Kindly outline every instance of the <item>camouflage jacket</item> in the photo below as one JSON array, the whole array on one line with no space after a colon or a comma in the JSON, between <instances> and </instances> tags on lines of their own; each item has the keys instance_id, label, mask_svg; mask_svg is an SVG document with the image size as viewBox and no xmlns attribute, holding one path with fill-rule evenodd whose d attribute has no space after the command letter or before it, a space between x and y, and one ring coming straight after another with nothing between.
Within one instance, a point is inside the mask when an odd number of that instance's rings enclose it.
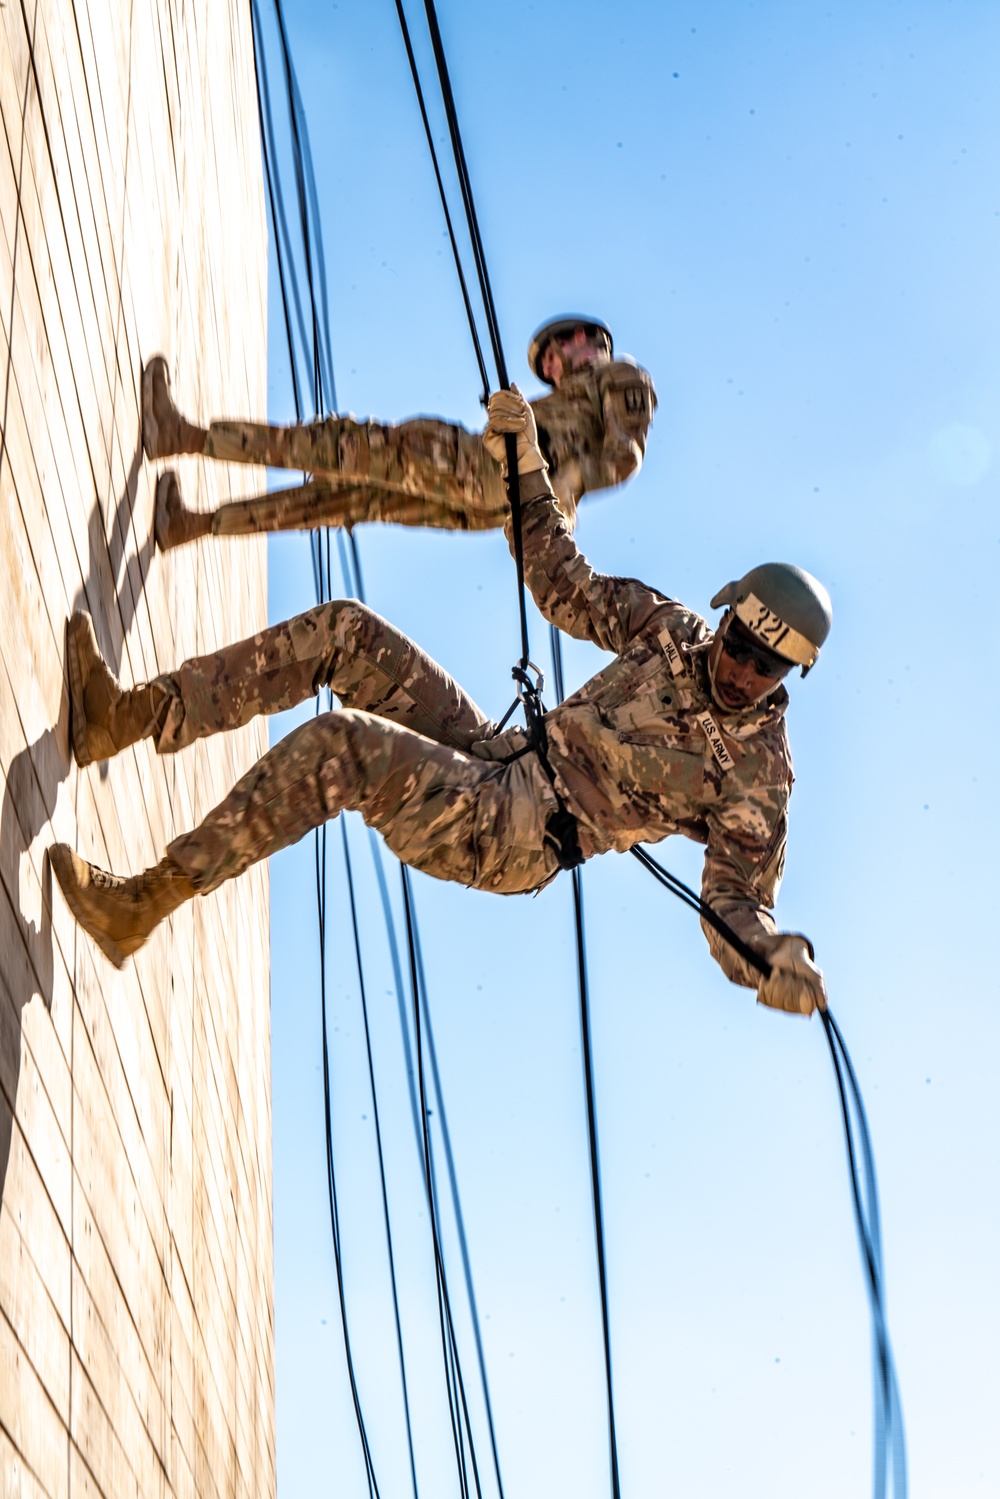
<instances>
[{"instance_id":1,"label":"camouflage jacket","mask_svg":"<svg viewBox=\"0 0 1000 1499\"><path fill-rule=\"evenodd\" d=\"M657 403L653 382L647 372L626 357L613 361L588 366L563 378L558 388L531 403L538 429L540 446L549 464L551 484L572 526L578 502L584 494L621 484L638 472L643 460L647 435Z\"/></svg>"},{"instance_id":2,"label":"camouflage jacket","mask_svg":"<svg viewBox=\"0 0 1000 1499\"><path fill-rule=\"evenodd\" d=\"M556 627L614 653L616 659L546 716L550 759L561 794L578 821L581 846L585 856L681 833L707 846L701 894L748 942L766 955L776 929L770 916L783 870L792 766L784 719L788 698L783 686L755 708L733 713L718 707L711 696L706 661L714 635L700 616L637 580L600 574L591 569L554 504L545 474L521 478L525 577L539 610ZM729 978L755 988L758 977L712 929L704 927L710 948Z\"/></svg>"}]
</instances>

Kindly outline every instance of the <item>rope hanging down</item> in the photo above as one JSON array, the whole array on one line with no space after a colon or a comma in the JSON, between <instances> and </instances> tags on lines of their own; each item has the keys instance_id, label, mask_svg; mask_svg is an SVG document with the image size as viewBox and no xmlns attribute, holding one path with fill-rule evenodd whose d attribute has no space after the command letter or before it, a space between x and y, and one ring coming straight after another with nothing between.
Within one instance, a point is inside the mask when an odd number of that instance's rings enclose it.
<instances>
[{"instance_id":1,"label":"rope hanging down","mask_svg":"<svg viewBox=\"0 0 1000 1499\"><path fill-rule=\"evenodd\" d=\"M303 419L303 390L311 385L315 417L320 417L328 397L336 404L321 228L307 128L279 1L275 0L285 82L310 314L308 333L278 168L277 148L264 53L263 30L257 0L253 0L252 15L258 106L263 158L297 419ZM316 833L317 910L320 941L320 973L327 1182L338 1293L348 1374L370 1499L377 1499L379 1491L354 1370L341 1252L340 1219L332 1135L332 1090L327 1017L327 844L325 828ZM413 1494L419 1499L390 1221L352 865L345 826L342 830L346 877L362 1005L379 1164L383 1218L389 1262L394 1317ZM447 1309L447 1332L443 1328L442 1349L461 1493L469 1499L466 1452L472 1464L477 1496L480 1490L467 1403L438 1238L440 1215L432 1168L430 1208L436 1265L441 1282L439 1293ZM449 1140L445 1137L453 1202L460 1238L499 1495L503 1498L482 1345ZM330 598L332 577L331 534L328 528L313 537L312 560L318 602ZM353 567L349 566L342 534L338 534L338 549L347 592L351 592L352 570L355 596L364 599L356 537L350 536ZM445 1117L432 1041L431 1056L442 1123ZM395 969L399 972L395 935L391 933ZM304 357L308 375L300 378L299 357ZM404 1015L404 1048L409 1053L409 1038ZM322 306L320 316L315 281L318 277ZM413 918L412 941L420 943Z\"/></svg>"},{"instance_id":2,"label":"rope hanging down","mask_svg":"<svg viewBox=\"0 0 1000 1499\"><path fill-rule=\"evenodd\" d=\"M471 185L445 53L433 0L425 0L425 10L454 159L499 387L508 388L509 381L492 290ZM523 566L520 492L514 435L506 436L508 496L512 511L518 591L521 657L513 672L524 705L530 733L541 719L540 694L544 682L530 660ZM396 0L396 9L432 161L483 387L482 402L488 404L490 388L478 331L424 102L423 92L401 0ZM530 667L537 673L535 683L527 675Z\"/></svg>"},{"instance_id":3,"label":"rope hanging down","mask_svg":"<svg viewBox=\"0 0 1000 1499\"><path fill-rule=\"evenodd\" d=\"M375 1499L379 1492L355 1374L346 1303L341 1247L339 1207L331 1125L332 1098L327 1019L326 956L326 828L316 831L315 868L320 953L321 1018L327 1186L337 1287L346 1364L370 1499ZM295 306L303 348L308 354L309 340L306 334L294 260L277 165L277 151L266 66L262 21L257 0L252 0L252 27L256 83L263 163L277 260L297 419L302 420L302 395L299 381L289 294ZM305 130L294 126L290 130L297 162L296 179L303 239L308 241L310 231L308 199L304 191L304 175L300 159L309 142ZM280 0L276 0L291 120L301 107L287 44L287 35L280 14ZM324 570L322 540L314 539L313 562L317 593L322 595ZM307 252L308 284L312 311L313 351L318 345L318 323L310 257ZM319 415L322 385L321 362L314 351L312 360L315 415ZM326 559L329 576L329 541L327 537Z\"/></svg>"},{"instance_id":4,"label":"rope hanging down","mask_svg":"<svg viewBox=\"0 0 1000 1499\"><path fill-rule=\"evenodd\" d=\"M425 1034L447 1167L452 1207L460 1249L494 1473L499 1499L504 1497L490 1391L462 1209L430 1015L418 927L408 870L401 864L405 928L410 959L410 984L420 1095L418 1100L411 1052L408 1017L401 1007L400 1022L417 1144L427 1190L439 1309L439 1323L445 1380L459 1481L464 1496L468 1495L466 1455L468 1451L477 1493L481 1494L474 1440L452 1313L442 1242L440 1201L427 1120L431 1117L423 1081L421 1035ZM368 831L382 903L397 997L405 993L394 919L382 866L381 849L374 831ZM345 587L363 602L364 594L356 537L350 536L351 558L349 563L342 530L337 536ZM367 1041L368 1023L364 1002L364 980L346 824L341 826ZM390 1264L392 1253L373 1069L369 1042L369 1064ZM401 1371L404 1367L397 1308L397 1334ZM415 1494L416 1480L411 1444L410 1452ZM392 1297L396 1308L395 1280Z\"/></svg>"},{"instance_id":5,"label":"rope hanging down","mask_svg":"<svg viewBox=\"0 0 1000 1499\"><path fill-rule=\"evenodd\" d=\"M612 1499L620 1499L617 1437L614 1410L604 1226L599 1167L596 1113L590 1046L589 1013L581 880L576 866L582 861L574 821L556 788L555 775L548 758L542 698L543 678L530 659L525 586L522 521L515 436L506 435L508 497L511 510L521 641L521 658L512 671L524 709L529 742L535 750L556 795L558 810L546 829L563 867L572 869L581 1017L585 1060L585 1084L605 1366ZM499 327L446 58L433 0L425 0L425 9L461 194L500 388L508 388L509 380ZM402 6L396 2L407 53L429 142L430 134L421 89ZM437 179L456 263L461 261L432 144ZM474 315L460 269L467 314L477 355L482 363Z\"/></svg>"},{"instance_id":6,"label":"rope hanging down","mask_svg":"<svg viewBox=\"0 0 1000 1499\"><path fill-rule=\"evenodd\" d=\"M906 1499L908 1489L904 1426L895 1366L889 1338L885 1304L880 1219L873 1149L859 1082L842 1034L830 1008L820 1014L834 1070L842 1116L856 1226L871 1310L874 1360L874 1391L873 1490L875 1499L884 1499L891 1479L895 1499ZM771 964L741 939L729 924L691 888L660 865L646 850L636 846L629 851L658 881L699 914L764 978L771 974Z\"/></svg>"}]
</instances>

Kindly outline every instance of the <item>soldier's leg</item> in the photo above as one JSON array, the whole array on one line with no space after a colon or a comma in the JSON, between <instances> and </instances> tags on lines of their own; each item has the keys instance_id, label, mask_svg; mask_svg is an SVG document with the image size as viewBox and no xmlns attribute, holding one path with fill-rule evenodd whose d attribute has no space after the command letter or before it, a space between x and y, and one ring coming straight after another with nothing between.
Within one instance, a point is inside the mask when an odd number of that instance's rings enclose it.
<instances>
[{"instance_id":1,"label":"soldier's leg","mask_svg":"<svg viewBox=\"0 0 1000 1499\"><path fill-rule=\"evenodd\" d=\"M151 734L160 753L177 750L207 734L241 726L258 714L280 711L314 696L324 685L332 688L345 704L379 714L433 739L463 748L481 736L488 721L476 704L436 662L393 626L358 601L343 600L324 605L211 654L189 660L172 672L125 692L100 656L89 615L78 613L70 622L67 635L73 743L79 764L106 757Z\"/></svg>"},{"instance_id":2,"label":"soldier's leg","mask_svg":"<svg viewBox=\"0 0 1000 1499\"><path fill-rule=\"evenodd\" d=\"M301 470L313 477L309 482L201 513L185 508L175 479L157 489L156 537L164 550L212 533L229 535L324 526L349 526L369 521L477 530L501 527L505 516L505 495L500 466L483 448L480 437L455 424L427 417L390 425L335 415L312 423L280 426L241 420L217 420L205 430L186 421L171 401L164 360L152 360L144 375L144 444L150 458L193 452L224 461Z\"/></svg>"},{"instance_id":3,"label":"soldier's leg","mask_svg":"<svg viewBox=\"0 0 1000 1499\"><path fill-rule=\"evenodd\" d=\"M310 480L295 486L224 504L214 511L199 511L188 508L184 503L177 476L173 471L166 471L157 483L154 529L156 542L160 550L169 550L210 535L246 535L285 530L314 529L323 526L341 526L351 524L351 520L338 514L335 491L331 490L330 481Z\"/></svg>"},{"instance_id":4,"label":"soldier's leg","mask_svg":"<svg viewBox=\"0 0 1000 1499\"><path fill-rule=\"evenodd\" d=\"M296 487L274 491L261 496L225 503L210 515L196 517L200 527L198 534L235 535L317 528L327 526L350 529L362 523L381 523L466 531L497 529L503 522L502 501L480 503L478 492L468 501L457 502L453 497L407 492L379 484L342 482L330 476L321 476ZM185 533L178 541L190 539Z\"/></svg>"},{"instance_id":5,"label":"soldier's leg","mask_svg":"<svg viewBox=\"0 0 1000 1499\"><path fill-rule=\"evenodd\" d=\"M405 804L411 825L418 812L422 835L409 837L411 861L443 878L471 885L475 877L474 806L479 783L498 774L497 766L428 740L380 717L344 708L320 716L295 730L260 759L197 828L173 841L166 852L198 892L205 893L265 857L293 843L346 808L359 810L370 825L386 832L392 846L392 821Z\"/></svg>"},{"instance_id":6,"label":"soldier's leg","mask_svg":"<svg viewBox=\"0 0 1000 1499\"><path fill-rule=\"evenodd\" d=\"M361 712L342 710L321 716L293 732L254 765L197 828L172 841L157 867L127 881L94 868L62 845L52 849L52 866L74 914L115 963L140 948L159 921L196 893L204 894L346 809L355 807L404 861L436 877L510 893L535 889L556 874L557 860L544 832L554 798L540 770L533 781L522 776L514 785L502 767L429 741L398 724Z\"/></svg>"},{"instance_id":7,"label":"soldier's leg","mask_svg":"<svg viewBox=\"0 0 1000 1499\"><path fill-rule=\"evenodd\" d=\"M465 531L495 529L502 523L503 510L492 504L457 505L453 500L426 494L409 494L393 488L369 484L339 483L335 477L322 476L292 487L226 503L212 512L195 511L184 506L176 474L169 470L158 480L155 515L155 538L160 550L169 550L209 535L234 536L325 527L352 528L360 524L374 522Z\"/></svg>"},{"instance_id":8,"label":"soldier's leg","mask_svg":"<svg viewBox=\"0 0 1000 1499\"><path fill-rule=\"evenodd\" d=\"M182 454L202 454L228 461L306 470L338 470L338 447L342 431L359 425L347 417L277 428L256 422L232 421L212 422L207 429L186 419L173 402L166 361L159 355L148 362L143 373L143 445L148 458L157 459Z\"/></svg>"},{"instance_id":9,"label":"soldier's leg","mask_svg":"<svg viewBox=\"0 0 1000 1499\"><path fill-rule=\"evenodd\" d=\"M545 828L557 801L540 767L519 762L512 777L505 767L429 741L396 723L353 709L324 714L292 732L254 765L197 828L171 842L166 853L198 893L204 893L244 871L251 864L291 844L344 809L358 810L402 861L437 878L508 893L536 889L558 870L558 860Z\"/></svg>"},{"instance_id":10,"label":"soldier's leg","mask_svg":"<svg viewBox=\"0 0 1000 1499\"><path fill-rule=\"evenodd\" d=\"M175 751L206 735L244 725L259 714L282 711L313 697L324 687L330 688L346 707L360 709L395 722L434 740L463 750L482 736L490 720L449 674L424 651L374 611L355 600L335 600L206 656L193 658L157 680L171 700L157 728L157 749L162 753Z\"/></svg>"},{"instance_id":11,"label":"soldier's leg","mask_svg":"<svg viewBox=\"0 0 1000 1499\"><path fill-rule=\"evenodd\" d=\"M334 416L320 422L293 427L276 427L244 422L212 422L203 452L220 460L252 462L274 467L297 468L320 479L314 495L324 495L323 476L337 476L319 504L331 506L319 520L310 507L303 520L295 490L282 491L279 501L261 496L262 509L252 512L267 524L249 524L246 529L294 529L317 524L352 524L368 519L393 520L405 524L463 524L451 516L467 517L469 528L480 529L503 525L505 498L500 466L483 448L480 437L455 424L424 417L391 426ZM226 535L242 529L239 508L217 526ZM429 505L425 513L394 501L393 496L412 497ZM352 499L343 490L354 479L359 485Z\"/></svg>"},{"instance_id":12,"label":"soldier's leg","mask_svg":"<svg viewBox=\"0 0 1000 1499\"><path fill-rule=\"evenodd\" d=\"M449 509L475 515L482 525L490 515L499 526L504 517L504 495L499 466L482 447L481 437L456 424L432 418L418 418L398 424L383 424L335 415L315 422L282 426L239 420L213 420L207 429L186 420L172 401L166 362L158 356L148 363L143 376L143 442L148 457L161 458L182 453L199 453L224 461L300 470L311 475L333 475L412 495L445 501Z\"/></svg>"}]
</instances>

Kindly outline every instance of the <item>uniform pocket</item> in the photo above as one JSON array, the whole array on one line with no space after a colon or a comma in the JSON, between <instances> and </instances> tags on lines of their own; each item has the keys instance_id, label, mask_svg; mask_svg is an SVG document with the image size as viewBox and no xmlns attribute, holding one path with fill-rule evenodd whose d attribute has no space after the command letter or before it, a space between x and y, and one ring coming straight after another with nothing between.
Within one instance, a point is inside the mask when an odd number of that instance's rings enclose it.
<instances>
[{"instance_id":1,"label":"uniform pocket","mask_svg":"<svg viewBox=\"0 0 1000 1499\"><path fill-rule=\"evenodd\" d=\"M479 788L474 820L474 838L476 862L474 886L499 893L518 893L536 889L558 869L555 856L545 843L545 824L557 807L555 795L535 755L529 754L505 767L498 774L485 780Z\"/></svg>"}]
</instances>

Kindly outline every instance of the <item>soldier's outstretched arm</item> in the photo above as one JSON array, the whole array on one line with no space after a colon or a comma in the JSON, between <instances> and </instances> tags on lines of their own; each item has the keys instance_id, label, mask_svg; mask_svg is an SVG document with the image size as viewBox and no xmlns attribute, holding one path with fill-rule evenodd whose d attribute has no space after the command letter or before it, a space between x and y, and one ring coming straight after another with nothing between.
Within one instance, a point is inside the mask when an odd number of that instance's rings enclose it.
<instances>
[{"instance_id":1,"label":"soldier's outstretched arm","mask_svg":"<svg viewBox=\"0 0 1000 1499\"><path fill-rule=\"evenodd\" d=\"M517 436L525 578L538 608L549 621L577 638L587 639L609 651L621 652L630 640L669 600L636 579L620 578L595 571L577 545L555 501L539 446L532 410L517 388L496 393L490 401L490 418L483 437L484 447L504 463L504 435L511 432ZM509 515L504 528L513 551L512 521Z\"/></svg>"},{"instance_id":2,"label":"soldier's outstretched arm","mask_svg":"<svg viewBox=\"0 0 1000 1499\"><path fill-rule=\"evenodd\" d=\"M705 920L701 923L714 958L731 981L757 990L759 1003L800 1015L826 1006L826 991L822 971L814 964L812 944L803 934L778 931L771 914L780 884L785 858L789 782L783 786L751 786L728 798L709 814L709 834L702 881L702 898L753 948L773 965L771 978L764 978Z\"/></svg>"}]
</instances>

